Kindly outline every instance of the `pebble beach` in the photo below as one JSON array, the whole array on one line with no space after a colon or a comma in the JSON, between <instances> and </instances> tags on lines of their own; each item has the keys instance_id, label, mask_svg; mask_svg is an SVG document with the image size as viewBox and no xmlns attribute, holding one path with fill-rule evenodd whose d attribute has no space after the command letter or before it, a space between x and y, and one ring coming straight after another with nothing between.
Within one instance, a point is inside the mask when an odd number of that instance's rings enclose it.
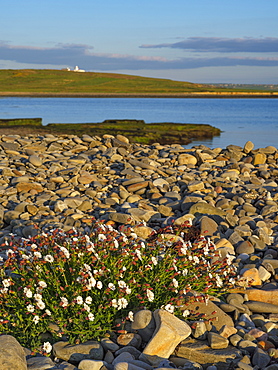
<instances>
[{"instance_id":1,"label":"pebble beach","mask_svg":"<svg viewBox=\"0 0 278 370\"><path fill-rule=\"evenodd\" d=\"M225 148L210 148L200 145L187 150L180 144L164 145L157 143L150 145L131 143L127 137L120 135L89 136L85 134L80 137L73 135L27 135L6 134L0 136L0 257L6 258L6 242L12 238L27 238L58 228L68 231L73 228L85 233L89 230L92 217L116 228L122 225L131 225L142 239L146 239L153 231L172 223L180 225L187 221L198 227L203 235L210 239L223 256L232 255L242 283L232 292L227 295L225 303L215 298L203 307L204 312L218 312L215 325L208 327L201 321L192 327L164 310L137 313L129 332L118 337L116 341L105 341L71 345L60 342L53 345L53 358L39 356L31 357L12 336L0 336L0 346L7 349L0 354L1 369L24 369L143 370L180 368L184 370L202 369L215 370L230 369L257 370L262 369L273 370L278 369L278 149L273 146L258 149L249 141L242 147L230 145ZM71 361L71 354L79 354L78 361Z\"/></svg>"}]
</instances>

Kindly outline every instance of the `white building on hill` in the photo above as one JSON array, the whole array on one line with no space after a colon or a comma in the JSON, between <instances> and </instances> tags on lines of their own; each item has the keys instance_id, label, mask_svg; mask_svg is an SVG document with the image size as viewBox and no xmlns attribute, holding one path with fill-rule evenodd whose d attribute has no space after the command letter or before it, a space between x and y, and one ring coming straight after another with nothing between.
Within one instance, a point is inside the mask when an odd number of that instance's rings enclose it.
<instances>
[{"instance_id":1,"label":"white building on hill","mask_svg":"<svg viewBox=\"0 0 278 370\"><path fill-rule=\"evenodd\" d=\"M72 71L77 72L85 72L85 70L81 69L80 70L78 66L75 66L74 70Z\"/></svg>"}]
</instances>

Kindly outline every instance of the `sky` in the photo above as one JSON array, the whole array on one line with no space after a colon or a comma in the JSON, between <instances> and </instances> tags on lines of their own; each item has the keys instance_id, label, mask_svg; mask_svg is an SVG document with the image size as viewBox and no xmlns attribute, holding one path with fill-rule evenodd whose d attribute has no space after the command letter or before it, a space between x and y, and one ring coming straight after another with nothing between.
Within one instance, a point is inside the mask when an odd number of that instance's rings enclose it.
<instances>
[{"instance_id":1,"label":"sky","mask_svg":"<svg viewBox=\"0 0 278 370\"><path fill-rule=\"evenodd\" d=\"M72 69L77 65L86 71L119 73L201 83L229 83L278 84L278 0L126 0L0 0L0 69L61 69L67 67Z\"/></svg>"}]
</instances>

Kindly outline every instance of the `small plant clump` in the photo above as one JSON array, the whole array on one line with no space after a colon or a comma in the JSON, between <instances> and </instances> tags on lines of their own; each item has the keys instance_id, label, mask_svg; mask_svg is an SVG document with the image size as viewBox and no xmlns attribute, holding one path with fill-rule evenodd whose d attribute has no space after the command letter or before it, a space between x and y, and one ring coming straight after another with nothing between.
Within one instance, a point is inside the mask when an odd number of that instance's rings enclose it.
<instances>
[{"instance_id":1,"label":"small plant clump","mask_svg":"<svg viewBox=\"0 0 278 370\"><path fill-rule=\"evenodd\" d=\"M186 310L184 316L179 303L185 301L185 293L192 291L213 295L220 295L235 285L237 277L235 268L231 265L233 257L220 258L214 244L207 238L200 236L198 229L188 223L180 226L173 225L156 231L146 240L140 239L129 225L117 229L93 219L89 234L85 235L73 230L66 232L62 230L53 230L49 233L44 233L29 239L14 239L5 245L7 258L0 263L0 334L10 334L16 337L20 343L34 350L40 349L45 352L46 345L42 339L47 332L52 343L64 337L72 343L100 338L113 330L115 319L128 317L132 321L134 311L141 309L153 310L162 308L182 318L191 313Z\"/></svg>"}]
</instances>

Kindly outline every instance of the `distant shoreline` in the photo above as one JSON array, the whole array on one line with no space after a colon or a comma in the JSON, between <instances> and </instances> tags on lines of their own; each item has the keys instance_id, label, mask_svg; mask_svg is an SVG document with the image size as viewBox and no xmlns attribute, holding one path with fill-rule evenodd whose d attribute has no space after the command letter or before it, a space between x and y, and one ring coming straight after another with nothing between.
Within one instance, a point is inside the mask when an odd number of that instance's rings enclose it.
<instances>
[{"instance_id":1,"label":"distant shoreline","mask_svg":"<svg viewBox=\"0 0 278 370\"><path fill-rule=\"evenodd\" d=\"M268 93L257 93L231 92L227 93L221 92L217 93L213 92L183 93L171 93L167 94L163 93L159 94L151 93L90 93L53 93L45 92L41 93L19 92L0 92L0 97L17 97L56 98L233 98L237 99L246 98L278 98L278 92Z\"/></svg>"}]
</instances>

